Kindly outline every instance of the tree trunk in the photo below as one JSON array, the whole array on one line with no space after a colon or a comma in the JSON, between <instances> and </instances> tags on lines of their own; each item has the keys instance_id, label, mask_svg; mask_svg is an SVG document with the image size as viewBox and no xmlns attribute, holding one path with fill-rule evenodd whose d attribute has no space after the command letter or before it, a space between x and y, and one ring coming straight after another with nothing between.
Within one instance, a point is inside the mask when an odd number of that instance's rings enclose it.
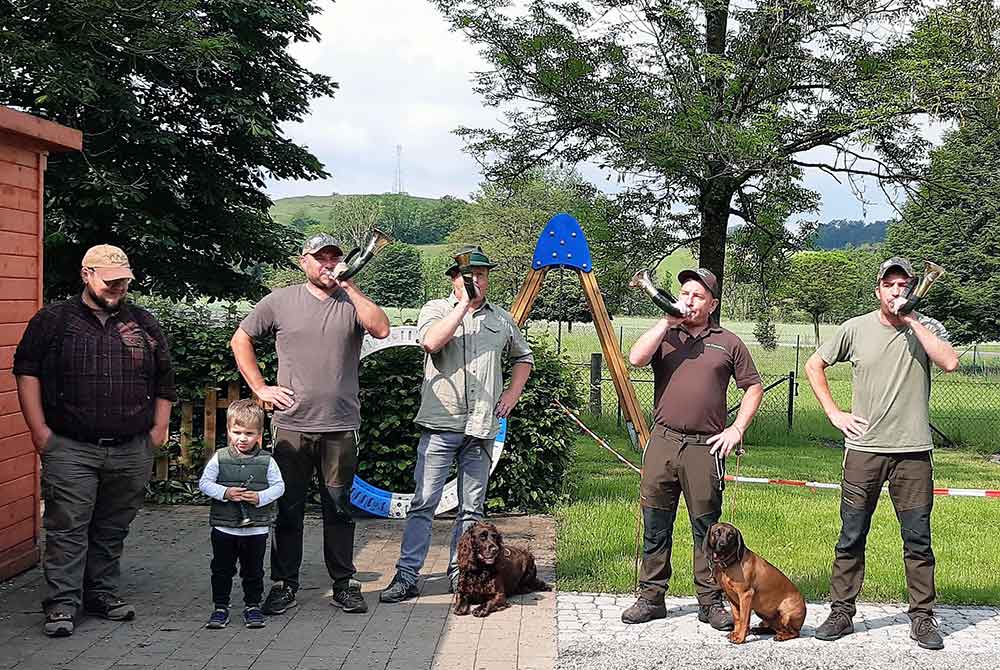
<instances>
[{"instance_id":1,"label":"tree trunk","mask_svg":"<svg viewBox=\"0 0 1000 670\"><path fill-rule=\"evenodd\" d=\"M702 192L699 204L701 215L701 236L699 250L699 266L709 269L715 274L718 281L718 290L720 299L723 291L727 233L733 190L723 178L717 178L709 183L709 188ZM721 311L721 298L718 306L712 317L718 322Z\"/></svg>"},{"instance_id":2,"label":"tree trunk","mask_svg":"<svg viewBox=\"0 0 1000 670\"><path fill-rule=\"evenodd\" d=\"M815 339L815 343L817 347L820 345L820 329L819 314L813 314L813 320Z\"/></svg>"}]
</instances>

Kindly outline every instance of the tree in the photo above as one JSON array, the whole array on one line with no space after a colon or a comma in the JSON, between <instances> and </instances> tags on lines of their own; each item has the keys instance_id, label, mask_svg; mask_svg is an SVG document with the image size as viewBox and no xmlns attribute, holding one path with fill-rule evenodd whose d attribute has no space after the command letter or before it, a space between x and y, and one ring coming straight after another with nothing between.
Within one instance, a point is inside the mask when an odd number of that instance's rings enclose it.
<instances>
[{"instance_id":1,"label":"tree","mask_svg":"<svg viewBox=\"0 0 1000 670\"><path fill-rule=\"evenodd\" d=\"M780 297L811 316L817 345L820 341L820 317L832 313L841 314L854 304L858 289L866 280L858 274L858 266L848 253L837 251L809 251L799 253L792 257L789 270L779 291ZM874 287L874 278L868 281L869 295Z\"/></svg>"},{"instance_id":2,"label":"tree","mask_svg":"<svg viewBox=\"0 0 1000 670\"><path fill-rule=\"evenodd\" d=\"M890 225L884 255L896 254L909 257L917 271L922 274L922 260L933 261L945 267L947 274L933 286L921 310L942 321L949 330L952 340L960 344L1000 340L1000 314L996 308L1000 303L1000 204L996 196L1000 191L1000 124L991 113L982 117L968 119L957 129L947 135L942 146L932 156L931 169L943 187L926 186L904 207L902 220Z\"/></svg>"},{"instance_id":3,"label":"tree","mask_svg":"<svg viewBox=\"0 0 1000 670\"><path fill-rule=\"evenodd\" d=\"M767 0L736 4L723 0L531 0L523 10L506 0L435 0L450 23L477 44L491 69L478 75L476 88L487 104L504 109L504 129L458 129L494 179L511 180L538 163L576 164L588 160L619 175L624 189L617 202L633 219L668 229L674 241L698 245L700 265L713 270L723 282L727 225L734 214L766 238L781 234L762 221L769 211L785 211L786 217L814 210L818 196L801 185L805 169L820 169L835 175L872 176L884 183L906 185L920 176L927 146L915 121L926 114L938 118L974 100L991 99L998 78L990 66L998 11L991 3L957 0L946 5L930 0Z\"/></svg>"},{"instance_id":4,"label":"tree","mask_svg":"<svg viewBox=\"0 0 1000 670\"><path fill-rule=\"evenodd\" d=\"M363 247L367 242L373 229L378 225L383 214L383 207L379 202L366 196L343 196L333 199L327 223L306 227L305 233L307 237L323 232L331 234L341 242L345 254L355 247Z\"/></svg>"},{"instance_id":5,"label":"tree","mask_svg":"<svg viewBox=\"0 0 1000 670\"><path fill-rule=\"evenodd\" d=\"M373 301L382 306L403 307L415 307L420 305L424 296L421 255L418 250L411 245L400 243L393 243L382 250L357 276L358 284Z\"/></svg>"},{"instance_id":6,"label":"tree","mask_svg":"<svg viewBox=\"0 0 1000 670\"><path fill-rule=\"evenodd\" d=\"M449 237L451 244L478 244L498 266L490 273L491 293L497 301L511 301L519 290L529 269L538 236L550 218L560 212L570 213L577 219L590 243L592 253L598 253L590 232L607 226L607 200L573 171L531 170L508 187L489 183L482 184L482 190L474 195L469 215ZM579 282L566 283L563 288L570 297L582 293ZM547 294L557 290L551 281L547 286ZM592 262L598 267L596 256Z\"/></svg>"},{"instance_id":7,"label":"tree","mask_svg":"<svg viewBox=\"0 0 1000 670\"><path fill-rule=\"evenodd\" d=\"M261 262L279 263L295 244L295 232L274 224L267 213L271 202L263 190L265 175L280 179L313 179L327 176L321 164L308 150L285 137L281 125L303 119L313 98L332 95L337 85L325 76L308 72L289 55L288 45L319 37L309 18L318 11L312 0L152 0L141 3L123 3L112 0L52 0L42 3L17 0L1 9L4 44L0 60L0 102L83 131L83 152L51 155L47 175L46 285L49 297L79 290L78 263L85 247L102 242L116 243L127 249L143 289L169 295L241 296L261 285L255 270Z\"/></svg>"}]
</instances>

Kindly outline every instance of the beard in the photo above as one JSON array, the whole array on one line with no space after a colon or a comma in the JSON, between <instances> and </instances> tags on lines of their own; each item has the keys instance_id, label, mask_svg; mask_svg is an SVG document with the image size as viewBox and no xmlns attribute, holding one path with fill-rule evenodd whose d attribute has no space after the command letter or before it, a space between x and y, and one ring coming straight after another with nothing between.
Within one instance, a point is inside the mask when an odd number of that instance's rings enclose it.
<instances>
[{"instance_id":1,"label":"beard","mask_svg":"<svg viewBox=\"0 0 1000 670\"><path fill-rule=\"evenodd\" d=\"M114 301L108 300L97 294L89 286L85 286L85 291L89 298L101 309L106 312L113 312L119 308L124 299L124 296L113 300Z\"/></svg>"}]
</instances>

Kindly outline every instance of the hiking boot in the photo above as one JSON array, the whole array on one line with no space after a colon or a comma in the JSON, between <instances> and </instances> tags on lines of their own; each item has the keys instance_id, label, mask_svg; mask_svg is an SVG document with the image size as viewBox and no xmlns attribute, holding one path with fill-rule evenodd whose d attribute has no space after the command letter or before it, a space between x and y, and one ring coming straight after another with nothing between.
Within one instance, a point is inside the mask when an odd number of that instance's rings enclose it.
<instances>
[{"instance_id":1,"label":"hiking boot","mask_svg":"<svg viewBox=\"0 0 1000 670\"><path fill-rule=\"evenodd\" d=\"M135 615L135 608L119 598L109 594L99 594L84 602L84 610L88 614L115 621L128 621L134 619Z\"/></svg>"},{"instance_id":2,"label":"hiking boot","mask_svg":"<svg viewBox=\"0 0 1000 670\"><path fill-rule=\"evenodd\" d=\"M72 635L74 630L74 624L73 615L71 611L57 607L54 607L46 612L44 627L45 634L50 637L67 637Z\"/></svg>"},{"instance_id":3,"label":"hiking boot","mask_svg":"<svg viewBox=\"0 0 1000 670\"><path fill-rule=\"evenodd\" d=\"M208 622L206 623L205 628L210 629L221 629L226 627L230 620L230 613L228 608L222 607L217 607L212 613Z\"/></svg>"},{"instance_id":4,"label":"hiking boot","mask_svg":"<svg viewBox=\"0 0 1000 670\"><path fill-rule=\"evenodd\" d=\"M381 593L379 597L380 601L386 603L398 603L415 597L419 594L416 582L410 582L398 573L394 577L391 582Z\"/></svg>"},{"instance_id":5,"label":"hiking boot","mask_svg":"<svg viewBox=\"0 0 1000 670\"><path fill-rule=\"evenodd\" d=\"M348 586L347 588L335 589L330 604L333 606L339 607L347 613L364 613L368 611L367 604L359 590L355 590Z\"/></svg>"},{"instance_id":6,"label":"hiking boot","mask_svg":"<svg viewBox=\"0 0 1000 670\"><path fill-rule=\"evenodd\" d=\"M733 619L729 611L725 608L721 602L714 602L709 605L699 605L698 620L703 623L709 623L713 629L721 631L731 631L734 627Z\"/></svg>"},{"instance_id":7,"label":"hiking boot","mask_svg":"<svg viewBox=\"0 0 1000 670\"><path fill-rule=\"evenodd\" d=\"M263 612L259 606L253 605L246 607L243 612L243 620L246 628L263 628L266 624L265 618Z\"/></svg>"},{"instance_id":8,"label":"hiking boot","mask_svg":"<svg viewBox=\"0 0 1000 670\"><path fill-rule=\"evenodd\" d=\"M657 619L661 619L666 617L666 609L664 603L657 603L640 596L634 604L623 612L621 616L622 622L626 624L634 624L645 623Z\"/></svg>"},{"instance_id":9,"label":"hiking boot","mask_svg":"<svg viewBox=\"0 0 1000 670\"><path fill-rule=\"evenodd\" d=\"M839 639L854 632L854 627L851 615L846 612L834 609L823 623L816 629L815 636L818 640L831 641Z\"/></svg>"},{"instance_id":10,"label":"hiking boot","mask_svg":"<svg viewBox=\"0 0 1000 670\"><path fill-rule=\"evenodd\" d=\"M288 609L296 607L297 603L295 597L295 592L290 588L281 584L275 584L270 590L266 598L262 608L262 613L270 615L276 615L285 613Z\"/></svg>"},{"instance_id":11,"label":"hiking boot","mask_svg":"<svg viewBox=\"0 0 1000 670\"><path fill-rule=\"evenodd\" d=\"M916 641L921 648L932 650L938 650L943 649L944 645L943 639L939 631L938 623L934 617L930 616L915 617L911 622L910 638Z\"/></svg>"}]
</instances>

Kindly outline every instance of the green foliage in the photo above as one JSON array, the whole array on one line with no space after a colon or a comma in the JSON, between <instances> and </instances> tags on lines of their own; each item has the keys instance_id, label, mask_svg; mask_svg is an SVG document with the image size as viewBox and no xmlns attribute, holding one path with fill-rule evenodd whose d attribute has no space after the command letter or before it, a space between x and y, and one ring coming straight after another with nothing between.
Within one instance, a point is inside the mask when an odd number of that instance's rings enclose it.
<instances>
[{"instance_id":1,"label":"green foliage","mask_svg":"<svg viewBox=\"0 0 1000 670\"><path fill-rule=\"evenodd\" d=\"M204 387L240 379L229 343L239 324L249 311L249 307L243 307L234 303L209 303L202 301L175 301L159 297L148 296L137 299L137 303L149 310L158 320L169 344L176 380L177 392L180 400L191 400L204 397ZM273 346L266 342L255 348L265 379L276 379L277 359Z\"/></svg>"},{"instance_id":2,"label":"green foliage","mask_svg":"<svg viewBox=\"0 0 1000 670\"><path fill-rule=\"evenodd\" d=\"M942 147L934 153L931 165L931 181L912 199L904 210L904 220L889 227L885 255L896 254L909 257L917 271L922 273L922 259L930 260L945 267L947 275L935 284L920 310L942 321L948 329L953 342L961 344L1000 340L1000 314L996 308L1000 303L1000 203L995 195L1000 191L1000 127L995 118L986 121L980 119L968 120L947 136Z\"/></svg>"},{"instance_id":3,"label":"green foliage","mask_svg":"<svg viewBox=\"0 0 1000 670\"><path fill-rule=\"evenodd\" d=\"M440 243L467 215L468 203L452 196L445 196L439 199L424 198L401 194L365 194L347 195L335 194L331 196L303 196L281 199L275 202L270 211L276 221L294 226L299 230L324 230L352 241L357 233L351 231L351 223L355 210L374 212L375 216L366 219L366 226L375 225L401 242L417 245ZM365 236L368 230L360 230Z\"/></svg>"},{"instance_id":4,"label":"green foliage","mask_svg":"<svg viewBox=\"0 0 1000 670\"><path fill-rule=\"evenodd\" d=\"M724 279L727 228L731 215L750 223L750 234L768 240L789 217L815 212L820 196L805 186L806 170L818 169L839 175L877 172L880 179L896 183L913 180L926 160L929 147L918 124L928 115L959 114L980 100L995 100L998 10L992 2L906 0L890 3L778 0L744 3L677 0L579 3L574 0L534 0L528 3L435 0L452 27L475 43L489 65L476 78L476 91L505 117L501 127L458 129L493 181L510 185L538 164L573 165L589 160L617 177L621 188L615 203L622 213L623 240L644 241L658 231L665 254L683 242L699 247L699 263Z\"/></svg>"},{"instance_id":5,"label":"green foliage","mask_svg":"<svg viewBox=\"0 0 1000 670\"><path fill-rule=\"evenodd\" d=\"M575 407L578 400L575 378L567 365L558 359L547 340L532 340L536 366L510 420L504 454L490 480L488 499L491 510L522 511L547 509L560 500L563 477L575 436L575 428L552 403L556 399L569 407ZM413 491L413 474L420 429L413 421L419 405L423 371L423 354L416 347L402 347L383 351L364 359L361 375L362 425L360 432L361 452L359 475L379 487L400 492Z\"/></svg>"},{"instance_id":6,"label":"green foliage","mask_svg":"<svg viewBox=\"0 0 1000 670\"><path fill-rule=\"evenodd\" d=\"M7 3L3 18L3 52L0 102L83 131L83 152L53 153L49 159L46 183L46 293L50 298L77 292L79 260L87 246L110 241L126 249L144 291L173 296L246 296L260 290L259 263L278 263L294 244L295 230L273 224L267 211L271 203L263 189L265 173L271 179L316 179L327 175L317 158L285 136L282 125L301 120L313 98L333 95L337 85L327 77L309 72L291 57L289 46L319 38L310 20L319 8L312 0L153 0L141 3L123 3L112 0L55 0Z\"/></svg>"},{"instance_id":7,"label":"green foliage","mask_svg":"<svg viewBox=\"0 0 1000 670\"><path fill-rule=\"evenodd\" d=\"M846 220L838 219L819 226L812 241L813 246L819 249L830 250L881 244L885 239L889 225L893 222L886 220L870 222L859 220Z\"/></svg>"},{"instance_id":8,"label":"green foliage","mask_svg":"<svg viewBox=\"0 0 1000 670\"><path fill-rule=\"evenodd\" d=\"M779 290L780 298L810 315L813 319L816 342L820 341L819 323L822 316L829 314L841 315L851 311L858 305L860 295L866 287L869 296L874 286L874 277L869 278L862 276L859 265L849 253L838 251L811 251L798 253L792 258L789 270Z\"/></svg>"},{"instance_id":9,"label":"green foliage","mask_svg":"<svg viewBox=\"0 0 1000 670\"><path fill-rule=\"evenodd\" d=\"M389 245L380 252L356 277L361 289L376 303L383 306L402 307L418 307L423 303L424 293L421 255L414 246L397 242Z\"/></svg>"}]
</instances>

